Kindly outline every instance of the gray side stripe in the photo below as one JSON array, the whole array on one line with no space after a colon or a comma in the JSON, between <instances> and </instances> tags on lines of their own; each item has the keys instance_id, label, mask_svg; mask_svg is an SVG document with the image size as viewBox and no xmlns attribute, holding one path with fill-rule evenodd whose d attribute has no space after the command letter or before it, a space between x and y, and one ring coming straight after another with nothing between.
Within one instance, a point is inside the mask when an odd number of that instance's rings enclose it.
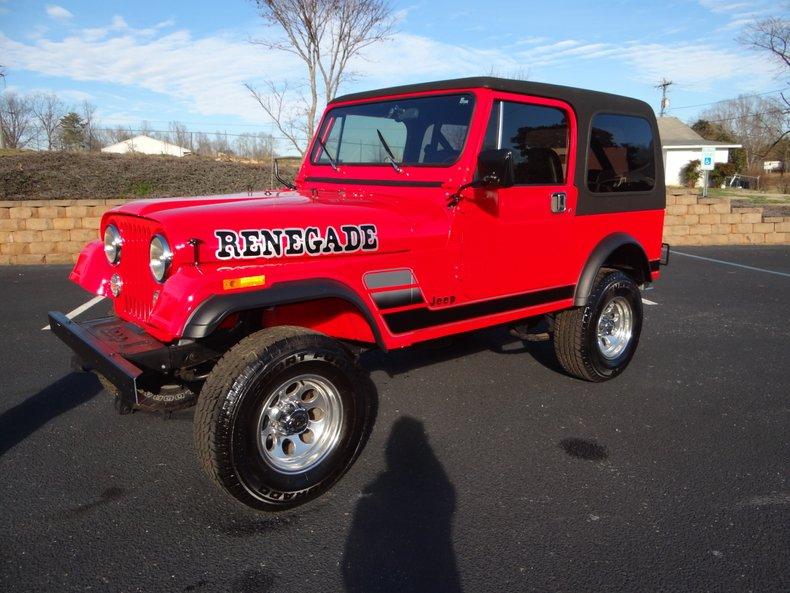
<instances>
[{"instance_id":1,"label":"gray side stripe","mask_svg":"<svg viewBox=\"0 0 790 593\"><path fill-rule=\"evenodd\" d=\"M410 270L394 270L392 271L367 273L364 277L365 286L369 289L385 288L385 287L410 285L416 283L414 276Z\"/></svg>"}]
</instances>

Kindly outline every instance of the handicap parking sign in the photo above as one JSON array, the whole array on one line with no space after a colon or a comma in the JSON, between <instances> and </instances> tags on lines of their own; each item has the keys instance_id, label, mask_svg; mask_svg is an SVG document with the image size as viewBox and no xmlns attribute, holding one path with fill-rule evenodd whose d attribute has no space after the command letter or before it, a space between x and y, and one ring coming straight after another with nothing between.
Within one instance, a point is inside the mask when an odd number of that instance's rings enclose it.
<instances>
[{"instance_id":1,"label":"handicap parking sign","mask_svg":"<svg viewBox=\"0 0 790 593\"><path fill-rule=\"evenodd\" d=\"M713 170L715 165L715 147L702 147L701 170Z\"/></svg>"}]
</instances>

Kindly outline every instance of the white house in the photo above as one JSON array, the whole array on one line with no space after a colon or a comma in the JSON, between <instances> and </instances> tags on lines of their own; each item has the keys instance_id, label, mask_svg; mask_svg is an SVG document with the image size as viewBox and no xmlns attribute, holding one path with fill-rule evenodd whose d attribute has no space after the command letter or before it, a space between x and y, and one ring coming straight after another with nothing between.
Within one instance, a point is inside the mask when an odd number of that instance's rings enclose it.
<instances>
[{"instance_id":1,"label":"white house","mask_svg":"<svg viewBox=\"0 0 790 593\"><path fill-rule=\"evenodd\" d=\"M180 157L192 153L188 149L147 136L143 135L139 135L127 140L105 147L101 149L102 152L124 154L129 153L133 153L153 155L167 155Z\"/></svg>"},{"instance_id":2,"label":"white house","mask_svg":"<svg viewBox=\"0 0 790 593\"><path fill-rule=\"evenodd\" d=\"M681 174L682 168L692 160L701 160L703 147L715 147L714 163L727 163L730 149L741 148L743 145L708 140L704 139L691 128L675 117L659 117L657 120L662 146L666 185L683 185Z\"/></svg>"}]
</instances>

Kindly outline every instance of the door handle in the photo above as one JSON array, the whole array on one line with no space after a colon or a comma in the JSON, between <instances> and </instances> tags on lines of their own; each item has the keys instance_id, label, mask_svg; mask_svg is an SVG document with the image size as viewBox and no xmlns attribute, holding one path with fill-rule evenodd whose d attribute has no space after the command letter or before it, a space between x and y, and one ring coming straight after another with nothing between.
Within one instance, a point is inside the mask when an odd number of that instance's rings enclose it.
<instances>
[{"instance_id":1,"label":"door handle","mask_svg":"<svg viewBox=\"0 0 790 593\"><path fill-rule=\"evenodd\" d=\"M567 197L565 192L556 192L551 194L551 211L554 213L561 213L566 211L567 207Z\"/></svg>"}]
</instances>

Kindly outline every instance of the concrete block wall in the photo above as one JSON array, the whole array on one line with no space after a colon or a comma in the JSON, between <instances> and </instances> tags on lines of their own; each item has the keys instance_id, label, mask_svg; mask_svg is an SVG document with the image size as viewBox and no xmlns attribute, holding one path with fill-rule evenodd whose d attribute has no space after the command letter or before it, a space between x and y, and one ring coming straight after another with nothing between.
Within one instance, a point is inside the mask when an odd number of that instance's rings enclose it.
<instances>
[{"instance_id":1,"label":"concrete block wall","mask_svg":"<svg viewBox=\"0 0 790 593\"><path fill-rule=\"evenodd\" d=\"M790 243L790 217L765 216L762 207L733 207L729 198L703 198L690 190L667 188L667 204L664 228L664 240L672 245L770 245Z\"/></svg>"},{"instance_id":2,"label":"concrete block wall","mask_svg":"<svg viewBox=\"0 0 790 593\"><path fill-rule=\"evenodd\" d=\"M127 200L53 200L37 201L0 201L0 264L69 264L75 262L79 252L88 241L98 238L101 217L105 211Z\"/></svg>"},{"instance_id":3,"label":"concrete block wall","mask_svg":"<svg viewBox=\"0 0 790 593\"><path fill-rule=\"evenodd\" d=\"M101 217L105 211L126 201L115 199L99 200L0 201L0 264L69 264L75 262L79 252L88 241L98 238L98 231ZM761 207L744 208L734 207L727 198L701 198L694 191L677 188L668 188L664 235L664 240L674 246L691 245L737 245L790 244L790 217L766 217Z\"/></svg>"}]
</instances>

